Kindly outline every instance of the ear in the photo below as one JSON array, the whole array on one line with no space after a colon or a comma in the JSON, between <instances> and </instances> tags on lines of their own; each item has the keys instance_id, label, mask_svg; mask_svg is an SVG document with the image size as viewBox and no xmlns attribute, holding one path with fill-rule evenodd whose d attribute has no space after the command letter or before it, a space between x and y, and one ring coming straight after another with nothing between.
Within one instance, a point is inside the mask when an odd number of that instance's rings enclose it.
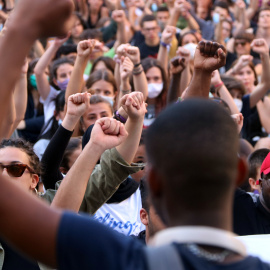
<instances>
[{"instance_id":1,"label":"ear","mask_svg":"<svg viewBox=\"0 0 270 270\"><path fill-rule=\"evenodd\" d=\"M239 157L238 160L238 169L236 181L236 186L238 187L242 185L245 181L247 177L248 170L248 166L246 161L241 157Z\"/></svg>"},{"instance_id":2,"label":"ear","mask_svg":"<svg viewBox=\"0 0 270 270\"><path fill-rule=\"evenodd\" d=\"M148 226L148 215L147 211L143 208L141 208L140 213L140 218L142 223L146 226Z\"/></svg>"},{"instance_id":3,"label":"ear","mask_svg":"<svg viewBox=\"0 0 270 270\"><path fill-rule=\"evenodd\" d=\"M39 181L39 176L36 174L32 174L32 180L30 188L31 186L31 190L34 190L36 187Z\"/></svg>"},{"instance_id":4,"label":"ear","mask_svg":"<svg viewBox=\"0 0 270 270\"><path fill-rule=\"evenodd\" d=\"M256 190L257 189L256 180L252 179L254 178L249 178L248 182L249 180L249 184L252 190Z\"/></svg>"}]
</instances>

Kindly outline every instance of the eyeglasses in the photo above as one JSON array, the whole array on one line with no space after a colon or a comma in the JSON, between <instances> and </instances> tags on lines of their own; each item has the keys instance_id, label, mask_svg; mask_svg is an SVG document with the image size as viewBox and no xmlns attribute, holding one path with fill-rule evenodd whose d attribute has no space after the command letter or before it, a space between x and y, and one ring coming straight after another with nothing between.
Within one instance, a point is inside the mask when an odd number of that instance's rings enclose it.
<instances>
[{"instance_id":1,"label":"eyeglasses","mask_svg":"<svg viewBox=\"0 0 270 270\"><path fill-rule=\"evenodd\" d=\"M144 30L148 32L157 30L157 27L154 27L150 28L143 28Z\"/></svg>"},{"instance_id":2,"label":"eyeglasses","mask_svg":"<svg viewBox=\"0 0 270 270\"><path fill-rule=\"evenodd\" d=\"M242 45L240 46L245 46L247 42L245 41L241 41L243 42L235 42L235 46Z\"/></svg>"},{"instance_id":3,"label":"eyeglasses","mask_svg":"<svg viewBox=\"0 0 270 270\"><path fill-rule=\"evenodd\" d=\"M0 167L2 171L5 169L6 169L9 176L12 177L21 177L24 173L27 168L29 172L33 174L35 174L34 170L31 169L28 165L24 164L14 164L6 165L0 164Z\"/></svg>"}]
</instances>

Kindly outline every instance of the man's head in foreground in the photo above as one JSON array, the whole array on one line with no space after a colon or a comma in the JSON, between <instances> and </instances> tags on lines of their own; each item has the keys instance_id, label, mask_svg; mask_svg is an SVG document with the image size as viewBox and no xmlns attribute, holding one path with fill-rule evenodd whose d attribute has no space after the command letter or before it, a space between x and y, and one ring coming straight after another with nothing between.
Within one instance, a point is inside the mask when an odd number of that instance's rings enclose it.
<instances>
[{"instance_id":1,"label":"man's head in foreground","mask_svg":"<svg viewBox=\"0 0 270 270\"><path fill-rule=\"evenodd\" d=\"M243 181L246 171L246 167L243 161L239 159L237 153L239 140L236 126L228 113L220 106L211 101L200 99L191 99L169 107L159 115L147 132L146 141L146 149L148 161L147 175L153 203L158 213L168 226L185 225L202 225L218 227L229 230L231 226L231 215L232 199L236 183Z\"/></svg>"}]
</instances>

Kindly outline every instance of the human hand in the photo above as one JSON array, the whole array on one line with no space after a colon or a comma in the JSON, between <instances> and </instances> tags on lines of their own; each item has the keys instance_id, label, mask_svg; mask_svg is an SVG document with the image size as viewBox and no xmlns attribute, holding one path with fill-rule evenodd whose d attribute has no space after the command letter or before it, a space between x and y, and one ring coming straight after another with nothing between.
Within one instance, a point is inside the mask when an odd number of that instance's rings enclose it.
<instances>
[{"instance_id":1,"label":"human hand","mask_svg":"<svg viewBox=\"0 0 270 270\"><path fill-rule=\"evenodd\" d=\"M121 44L117 49L116 53L117 53L118 58L121 59L121 56L126 56L126 54L127 48L131 45L129 44Z\"/></svg>"},{"instance_id":2,"label":"human hand","mask_svg":"<svg viewBox=\"0 0 270 270\"><path fill-rule=\"evenodd\" d=\"M240 57L237 62L233 68L233 73L238 73L241 69L249 64L249 62L253 60L253 56L249 55L244 55L240 56Z\"/></svg>"},{"instance_id":3,"label":"human hand","mask_svg":"<svg viewBox=\"0 0 270 270\"><path fill-rule=\"evenodd\" d=\"M180 57L185 59L185 62L186 64L189 63L190 59L190 52L189 50L185 48L180 46L180 48L179 46L176 52L176 55L179 56L180 56Z\"/></svg>"},{"instance_id":4,"label":"human hand","mask_svg":"<svg viewBox=\"0 0 270 270\"><path fill-rule=\"evenodd\" d=\"M206 41L200 41L196 49L194 59L194 70L198 70L203 71L212 72L217 69L225 65L226 61L226 50L223 46L216 42Z\"/></svg>"},{"instance_id":5,"label":"human hand","mask_svg":"<svg viewBox=\"0 0 270 270\"><path fill-rule=\"evenodd\" d=\"M212 85L214 86L219 84L223 82L222 81L220 77L220 74L218 70L216 70L212 72L211 81L211 85Z\"/></svg>"},{"instance_id":6,"label":"human hand","mask_svg":"<svg viewBox=\"0 0 270 270\"><path fill-rule=\"evenodd\" d=\"M90 39L88 40L80 41L77 46L77 52L79 57L81 57L88 58L92 52L96 42L94 39Z\"/></svg>"},{"instance_id":7,"label":"human hand","mask_svg":"<svg viewBox=\"0 0 270 270\"><path fill-rule=\"evenodd\" d=\"M133 63L135 65L139 63L140 63L140 52L138 47L134 46L127 46L125 50L126 50L126 55Z\"/></svg>"},{"instance_id":8,"label":"human hand","mask_svg":"<svg viewBox=\"0 0 270 270\"><path fill-rule=\"evenodd\" d=\"M134 66L132 62L129 57L125 57L123 56L121 57L120 70L120 75L122 80L125 80L129 78L129 77L132 73Z\"/></svg>"},{"instance_id":9,"label":"human hand","mask_svg":"<svg viewBox=\"0 0 270 270\"><path fill-rule=\"evenodd\" d=\"M70 36L70 32L63 38L55 38L53 44L53 45L57 47L61 47L68 39Z\"/></svg>"},{"instance_id":10,"label":"human hand","mask_svg":"<svg viewBox=\"0 0 270 270\"><path fill-rule=\"evenodd\" d=\"M180 56L177 56L172 59L171 58L170 65L170 73L174 75L181 73L186 67L186 65L185 58L181 58Z\"/></svg>"},{"instance_id":11,"label":"human hand","mask_svg":"<svg viewBox=\"0 0 270 270\"><path fill-rule=\"evenodd\" d=\"M231 115L232 118L236 124L237 125L238 133L242 132L240 131L242 130L244 117L243 117L242 113L237 113L239 114L235 114Z\"/></svg>"},{"instance_id":12,"label":"human hand","mask_svg":"<svg viewBox=\"0 0 270 270\"><path fill-rule=\"evenodd\" d=\"M105 117L96 121L91 133L91 137L89 143L92 143L96 145L104 151L108 149L110 149L117 146L123 142L126 138L128 134L123 124L120 122L112 118Z\"/></svg>"},{"instance_id":13,"label":"human hand","mask_svg":"<svg viewBox=\"0 0 270 270\"><path fill-rule=\"evenodd\" d=\"M162 33L161 40L163 42L167 44L170 44L171 43L174 36L176 32L176 27L167 25L163 31Z\"/></svg>"},{"instance_id":14,"label":"human hand","mask_svg":"<svg viewBox=\"0 0 270 270\"><path fill-rule=\"evenodd\" d=\"M113 11L111 16L113 20L117 23L124 23L126 16L124 11L122 10L115 10Z\"/></svg>"},{"instance_id":15,"label":"human hand","mask_svg":"<svg viewBox=\"0 0 270 270\"><path fill-rule=\"evenodd\" d=\"M29 24L35 27L35 35L38 37L61 36L66 35L71 25L72 21L71 16L74 9L74 2L71 0L44 0L40 1L24 0L20 0L16 2L16 7L11 14L11 23L15 22L14 25L23 23L27 25ZM24 15L27 14L27 16Z\"/></svg>"},{"instance_id":16,"label":"human hand","mask_svg":"<svg viewBox=\"0 0 270 270\"><path fill-rule=\"evenodd\" d=\"M142 93L140 92L132 92L132 93L125 95L121 98L120 103L120 104L127 114L129 119L137 121L138 119L143 118L147 110L146 111L146 106L144 101L144 97Z\"/></svg>"},{"instance_id":17,"label":"human hand","mask_svg":"<svg viewBox=\"0 0 270 270\"><path fill-rule=\"evenodd\" d=\"M254 39L251 44L251 47L253 51L260 54L269 55L269 47L265 39L261 38L262 39Z\"/></svg>"},{"instance_id":18,"label":"human hand","mask_svg":"<svg viewBox=\"0 0 270 270\"><path fill-rule=\"evenodd\" d=\"M90 100L91 94L85 92L83 93L79 93L72 95L69 96L67 104L67 111L66 116L78 119L90 108Z\"/></svg>"}]
</instances>

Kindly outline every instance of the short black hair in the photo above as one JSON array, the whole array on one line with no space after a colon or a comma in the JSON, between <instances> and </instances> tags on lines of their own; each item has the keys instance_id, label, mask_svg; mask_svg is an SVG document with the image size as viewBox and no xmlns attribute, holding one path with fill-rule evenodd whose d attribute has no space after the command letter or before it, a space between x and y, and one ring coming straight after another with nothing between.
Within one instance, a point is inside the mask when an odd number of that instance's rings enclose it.
<instances>
[{"instance_id":1,"label":"short black hair","mask_svg":"<svg viewBox=\"0 0 270 270\"><path fill-rule=\"evenodd\" d=\"M157 10L157 12L169 12L169 11L168 7L164 6L159 6Z\"/></svg>"},{"instance_id":2,"label":"short black hair","mask_svg":"<svg viewBox=\"0 0 270 270\"><path fill-rule=\"evenodd\" d=\"M144 15L141 20L140 23L141 28L143 28L144 22L155 21L157 22L157 20L155 16L154 15L146 14L148 15Z\"/></svg>"},{"instance_id":3,"label":"short black hair","mask_svg":"<svg viewBox=\"0 0 270 270\"><path fill-rule=\"evenodd\" d=\"M252 179L259 180L257 179L256 178L257 174L257 170L262 164L264 160L270 151L270 150L266 148L261 148L263 149L259 149L250 154L248 158L249 170L249 178L254 178Z\"/></svg>"},{"instance_id":4,"label":"short black hair","mask_svg":"<svg viewBox=\"0 0 270 270\"><path fill-rule=\"evenodd\" d=\"M213 7L214 10L216 7L219 7L227 10L228 14L229 12L229 6L226 2L222 1L219 1L215 2L215 3Z\"/></svg>"},{"instance_id":5,"label":"short black hair","mask_svg":"<svg viewBox=\"0 0 270 270\"><path fill-rule=\"evenodd\" d=\"M55 59L57 59L61 57L62 56L66 56L71 53L77 53L77 45L73 44L68 44L66 45L62 45L58 50L56 53Z\"/></svg>"},{"instance_id":6,"label":"short black hair","mask_svg":"<svg viewBox=\"0 0 270 270\"><path fill-rule=\"evenodd\" d=\"M234 189L235 179L237 172L238 157L237 152L239 142L237 128L231 117L225 109L211 101L200 99L189 99L177 104L172 105L168 107L160 113L154 122L148 129L146 136L146 146L147 160L150 168L153 168L162 181L164 195L169 203L167 204L177 205L177 209L185 209L185 211L202 211L206 209L216 210L223 206L229 195ZM153 202L157 208L156 202L153 197Z\"/></svg>"}]
</instances>

